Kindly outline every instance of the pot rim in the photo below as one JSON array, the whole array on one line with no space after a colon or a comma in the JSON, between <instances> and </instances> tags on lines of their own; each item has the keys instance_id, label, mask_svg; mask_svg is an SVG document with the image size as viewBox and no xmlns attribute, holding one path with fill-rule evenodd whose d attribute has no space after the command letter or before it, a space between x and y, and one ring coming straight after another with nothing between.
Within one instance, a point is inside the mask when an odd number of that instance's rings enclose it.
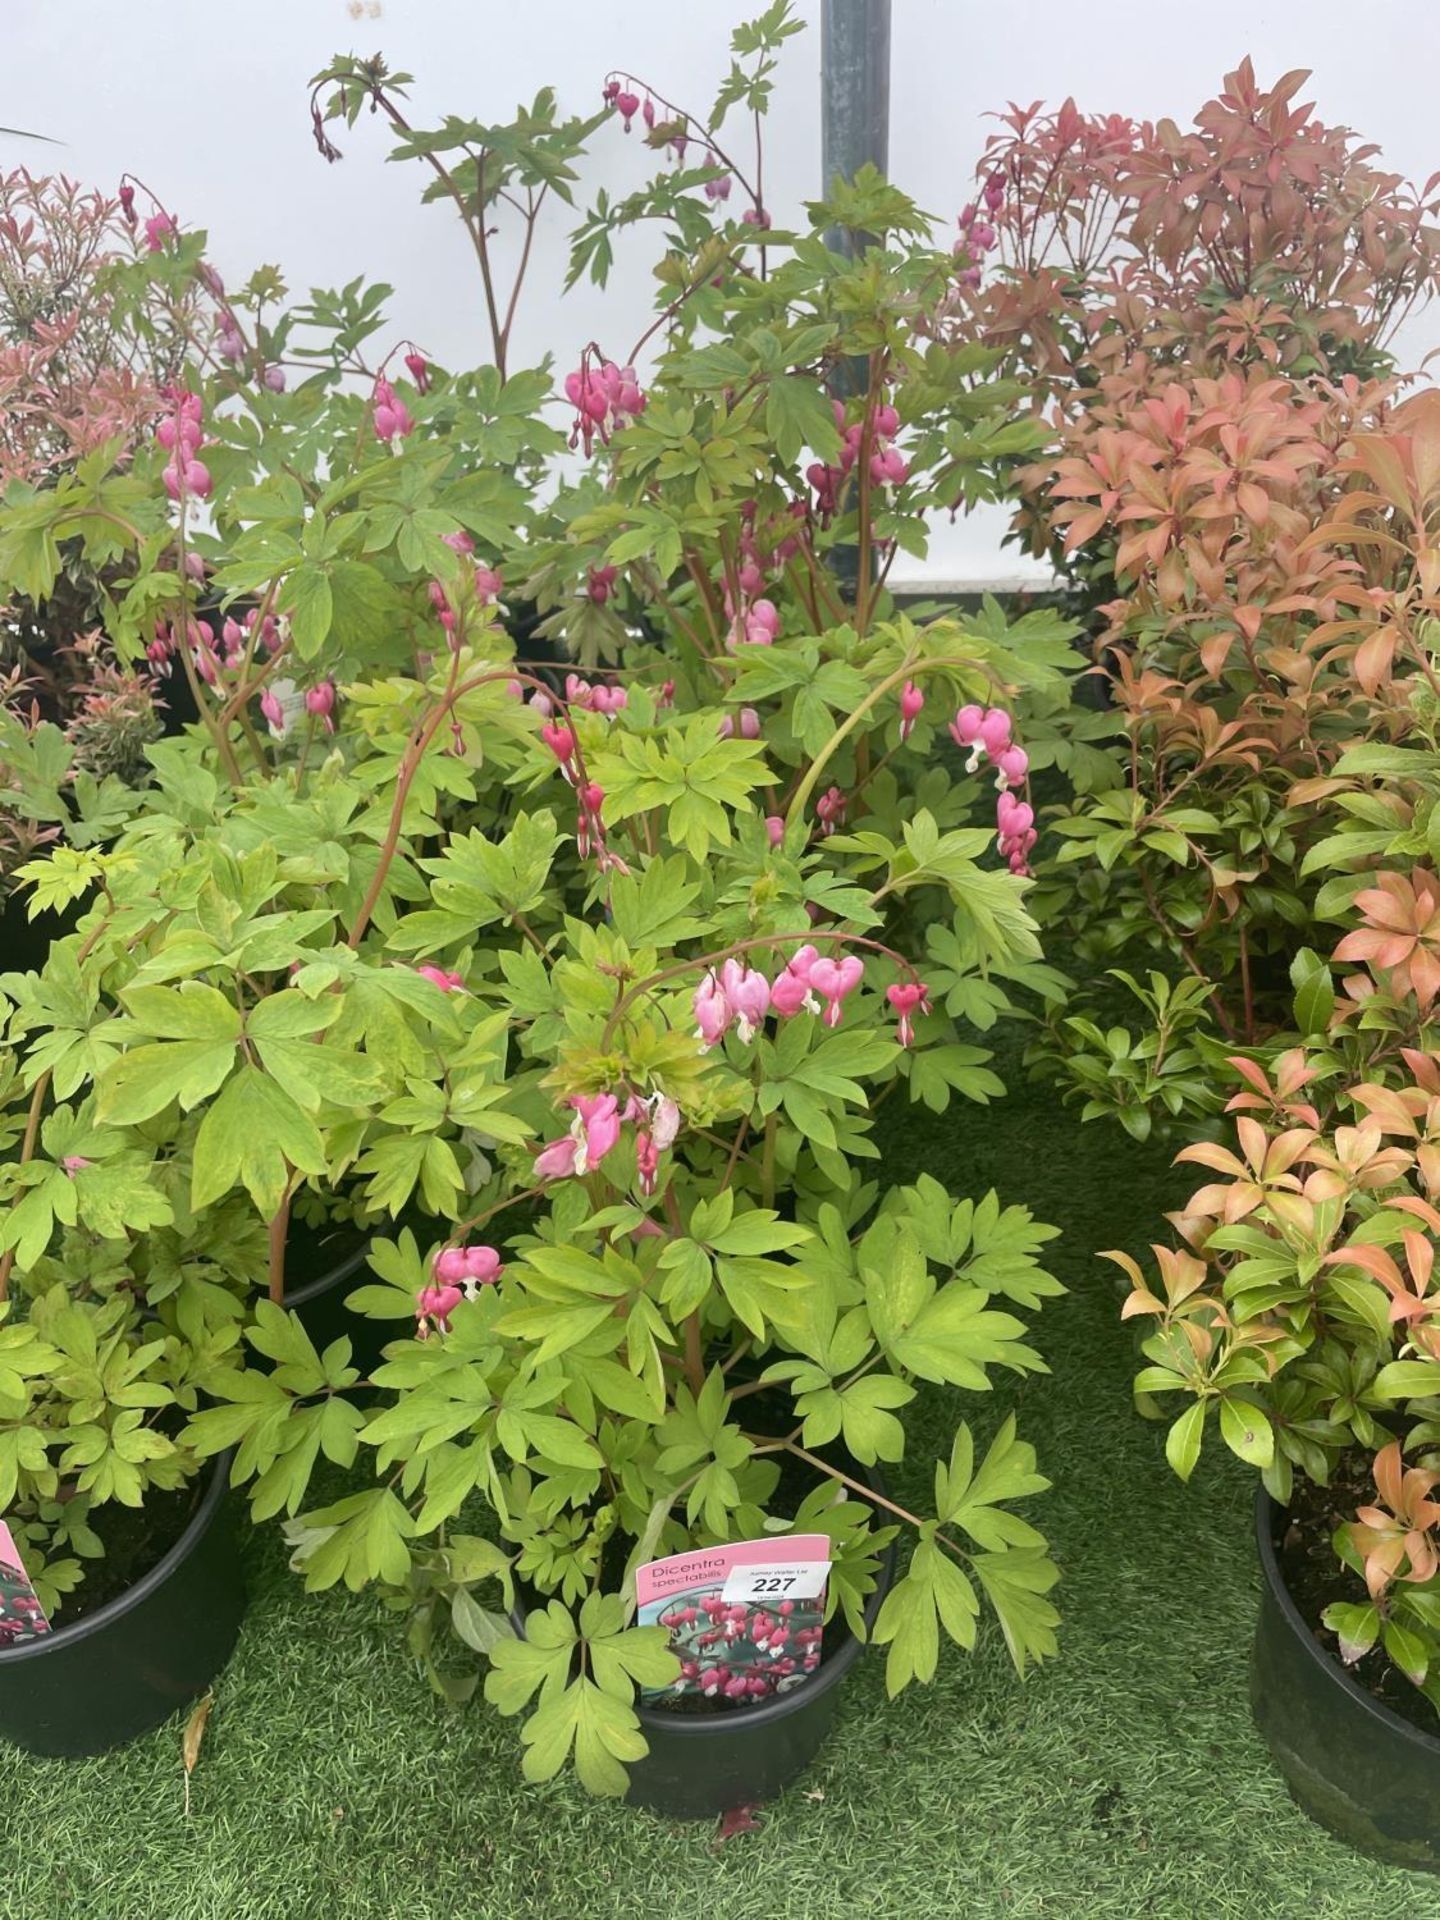
<instances>
[{"instance_id":1,"label":"pot rim","mask_svg":"<svg viewBox=\"0 0 1440 1920\"><path fill-rule=\"evenodd\" d=\"M1335 1657L1322 1647L1297 1607L1284 1582L1274 1544L1275 1516L1284 1511L1261 1485L1257 1490L1255 1513L1258 1554L1267 1593L1280 1610L1286 1624L1308 1658L1323 1670L1329 1682L1343 1691L1349 1699L1386 1728L1391 1735L1414 1744L1431 1755L1440 1755L1440 1733L1430 1734L1375 1697Z\"/></svg>"},{"instance_id":2,"label":"pot rim","mask_svg":"<svg viewBox=\"0 0 1440 1920\"><path fill-rule=\"evenodd\" d=\"M287 1287L284 1298L284 1307L288 1311L311 1303L333 1289L351 1280L366 1264L370 1249L372 1235L365 1231L359 1244L351 1253L293 1291Z\"/></svg>"},{"instance_id":3,"label":"pot rim","mask_svg":"<svg viewBox=\"0 0 1440 1920\"><path fill-rule=\"evenodd\" d=\"M793 1714L837 1686L870 1644L877 1615L894 1582L897 1542L892 1538L883 1550L875 1586L867 1600L863 1616L868 1637L862 1642L841 1619L846 1638L836 1654L823 1661L803 1685L736 1711L709 1715L685 1715L642 1703L637 1696L632 1708L645 1730L683 1739L713 1739L774 1723ZM874 1492L884 1494L887 1485L878 1467L866 1468L857 1463ZM510 1616L522 1638L527 1611L518 1604Z\"/></svg>"},{"instance_id":4,"label":"pot rim","mask_svg":"<svg viewBox=\"0 0 1440 1920\"><path fill-rule=\"evenodd\" d=\"M0 1648L0 1669L58 1652L110 1627L161 1588L194 1552L212 1525L229 1488L229 1472L234 1450L230 1449L209 1463L209 1482L192 1517L181 1534L164 1556L133 1584L92 1613L70 1623L25 1640L9 1648Z\"/></svg>"}]
</instances>

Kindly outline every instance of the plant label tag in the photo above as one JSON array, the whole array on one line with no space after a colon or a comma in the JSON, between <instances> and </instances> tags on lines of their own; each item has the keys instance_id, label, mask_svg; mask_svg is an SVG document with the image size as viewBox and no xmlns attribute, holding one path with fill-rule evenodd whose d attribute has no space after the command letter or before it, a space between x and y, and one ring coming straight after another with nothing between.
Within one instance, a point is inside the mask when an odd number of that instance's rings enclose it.
<instances>
[{"instance_id":1,"label":"plant label tag","mask_svg":"<svg viewBox=\"0 0 1440 1920\"><path fill-rule=\"evenodd\" d=\"M770 1560L735 1566L728 1575L722 1590L722 1599L729 1603L768 1600L787 1600L814 1599L824 1594L828 1581L829 1565L828 1552L826 1559L802 1559Z\"/></svg>"},{"instance_id":2,"label":"plant label tag","mask_svg":"<svg viewBox=\"0 0 1440 1920\"><path fill-rule=\"evenodd\" d=\"M49 1621L30 1581L8 1526L0 1521L0 1648L50 1632Z\"/></svg>"},{"instance_id":3,"label":"plant label tag","mask_svg":"<svg viewBox=\"0 0 1440 1920\"><path fill-rule=\"evenodd\" d=\"M821 1661L831 1542L825 1534L776 1535L697 1550L642 1565L636 1572L637 1619L640 1625L662 1627L681 1665L680 1677L668 1688L643 1690L648 1702L697 1694L725 1705L741 1706L792 1690L814 1671Z\"/></svg>"}]
</instances>

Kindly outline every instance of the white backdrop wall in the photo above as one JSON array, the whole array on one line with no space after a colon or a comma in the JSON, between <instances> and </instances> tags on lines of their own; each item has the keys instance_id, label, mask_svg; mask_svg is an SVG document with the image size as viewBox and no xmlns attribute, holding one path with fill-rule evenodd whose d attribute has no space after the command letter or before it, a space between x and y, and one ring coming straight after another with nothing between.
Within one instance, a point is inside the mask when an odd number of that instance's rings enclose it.
<instances>
[{"instance_id":1,"label":"white backdrop wall","mask_svg":"<svg viewBox=\"0 0 1440 1920\"><path fill-rule=\"evenodd\" d=\"M367 117L341 142L344 162L327 167L310 141L306 82L336 51L377 52L415 75L414 116L499 117L549 83L567 110L590 112L612 63L651 78L670 97L703 112L726 65L729 28L759 5L755 0L258 0L0 0L0 123L47 133L65 145L47 149L0 138L0 165L46 165L111 188L125 169L145 180L186 226L207 226L216 264L237 281L259 262L278 264L294 290L366 276L393 284L392 326L450 365L483 353L473 258L445 209L418 206L419 168L384 164L385 128ZM891 175L947 226L964 198L991 111L1009 102L1075 96L1082 109L1185 121L1247 51L1262 79L1305 65L1321 115L1381 143L1388 165L1419 180L1440 168L1440 4L1424 0L1284 0L1208 0L1204 8L1158 0L995 0L893 0ZM622 255L608 296L582 286L560 301L568 223L559 207L541 239L522 310L526 364L551 350L564 370L591 337L618 353L641 332L650 311L646 240ZM810 31L789 43L767 142L767 197L779 216L819 189L819 0L801 0ZM937 529L924 575L942 580L1012 577L1023 568L998 546L1004 517L995 513ZM652 158L615 123L598 133L579 200L598 182L621 191L645 177ZM1440 310L1412 322L1402 350L1411 365L1440 341Z\"/></svg>"}]
</instances>

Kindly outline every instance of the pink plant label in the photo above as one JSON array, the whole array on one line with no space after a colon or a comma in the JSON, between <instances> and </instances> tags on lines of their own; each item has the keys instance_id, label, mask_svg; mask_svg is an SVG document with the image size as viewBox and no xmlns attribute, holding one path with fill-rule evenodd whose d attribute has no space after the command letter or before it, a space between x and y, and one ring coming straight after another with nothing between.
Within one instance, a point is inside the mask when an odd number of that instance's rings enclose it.
<instances>
[{"instance_id":1,"label":"pink plant label","mask_svg":"<svg viewBox=\"0 0 1440 1920\"><path fill-rule=\"evenodd\" d=\"M0 1647L7 1647L48 1632L50 1628L48 1619L26 1572L8 1525L0 1521Z\"/></svg>"},{"instance_id":2,"label":"pink plant label","mask_svg":"<svg viewBox=\"0 0 1440 1920\"><path fill-rule=\"evenodd\" d=\"M825 1534L803 1534L744 1541L680 1554L642 1566L636 1573L638 1624L663 1628L681 1665L680 1677L669 1688L646 1690L645 1698L653 1702L680 1695L697 1695L738 1705L761 1701L798 1687L820 1665L832 1541Z\"/></svg>"}]
</instances>

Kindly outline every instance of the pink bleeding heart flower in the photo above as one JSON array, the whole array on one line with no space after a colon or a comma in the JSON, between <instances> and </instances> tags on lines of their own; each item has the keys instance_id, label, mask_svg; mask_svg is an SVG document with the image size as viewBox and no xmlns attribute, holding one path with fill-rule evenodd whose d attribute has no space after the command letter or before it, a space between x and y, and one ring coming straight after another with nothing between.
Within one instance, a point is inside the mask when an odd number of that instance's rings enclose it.
<instances>
[{"instance_id":1,"label":"pink bleeding heart flower","mask_svg":"<svg viewBox=\"0 0 1440 1920\"><path fill-rule=\"evenodd\" d=\"M477 598L482 605L491 605L497 603L503 591L503 578L501 573L481 564L474 569L474 586Z\"/></svg>"},{"instance_id":2,"label":"pink bleeding heart flower","mask_svg":"<svg viewBox=\"0 0 1440 1920\"><path fill-rule=\"evenodd\" d=\"M442 542L448 546L458 555L465 557L471 556L475 551L475 540L466 529L456 529L440 536Z\"/></svg>"},{"instance_id":3,"label":"pink bleeding heart flower","mask_svg":"<svg viewBox=\"0 0 1440 1920\"><path fill-rule=\"evenodd\" d=\"M776 977L770 989L771 1008L783 1017L792 1017L803 1010L813 1013L819 1010L819 1002L811 991L810 980L811 970L820 956L812 944L807 943L796 950L785 967Z\"/></svg>"},{"instance_id":4,"label":"pink bleeding heart flower","mask_svg":"<svg viewBox=\"0 0 1440 1920\"><path fill-rule=\"evenodd\" d=\"M996 758L1012 744L1012 725L1010 717L1003 709L992 708L984 713L979 729L979 740L986 752L992 759Z\"/></svg>"},{"instance_id":5,"label":"pink bleeding heart flower","mask_svg":"<svg viewBox=\"0 0 1440 1920\"><path fill-rule=\"evenodd\" d=\"M826 958L817 959L810 968L809 985L825 1003L823 1022L829 1028L838 1027L842 1016L842 1001L861 983L865 965L858 956L846 955L837 961Z\"/></svg>"},{"instance_id":6,"label":"pink bleeding heart flower","mask_svg":"<svg viewBox=\"0 0 1440 1920\"><path fill-rule=\"evenodd\" d=\"M719 1043L734 1019L734 1013L719 981L713 971L708 971L695 990L693 1005L697 1025L696 1036L701 1042L702 1051L707 1051Z\"/></svg>"},{"instance_id":7,"label":"pink bleeding heart flower","mask_svg":"<svg viewBox=\"0 0 1440 1920\"><path fill-rule=\"evenodd\" d=\"M428 391L430 379L429 364L425 357L417 351L410 351L404 357L404 363L419 393L423 395Z\"/></svg>"},{"instance_id":8,"label":"pink bleeding heart flower","mask_svg":"<svg viewBox=\"0 0 1440 1920\"><path fill-rule=\"evenodd\" d=\"M783 843L786 830L786 824L784 818L778 815L766 816L765 823L766 831L770 846L774 849L778 849Z\"/></svg>"},{"instance_id":9,"label":"pink bleeding heart flower","mask_svg":"<svg viewBox=\"0 0 1440 1920\"><path fill-rule=\"evenodd\" d=\"M462 1247L445 1248L437 1254L432 1263L432 1271L436 1282L443 1285L459 1286L468 1275L466 1250Z\"/></svg>"},{"instance_id":10,"label":"pink bleeding heart flower","mask_svg":"<svg viewBox=\"0 0 1440 1920\"><path fill-rule=\"evenodd\" d=\"M723 993L734 1014L738 1036L743 1044L749 1044L763 1022L770 1003L770 986L764 975L732 956L724 962L720 977Z\"/></svg>"},{"instance_id":11,"label":"pink bleeding heart flower","mask_svg":"<svg viewBox=\"0 0 1440 1920\"><path fill-rule=\"evenodd\" d=\"M592 1096L574 1096L570 1102L577 1114L570 1133L577 1144L574 1171L580 1175L601 1162L620 1140L621 1124L617 1099L612 1093Z\"/></svg>"},{"instance_id":12,"label":"pink bleeding heart flower","mask_svg":"<svg viewBox=\"0 0 1440 1920\"><path fill-rule=\"evenodd\" d=\"M287 377L283 367L273 364L266 367L261 374L261 382L266 389L274 394L286 391Z\"/></svg>"},{"instance_id":13,"label":"pink bleeding heart flower","mask_svg":"<svg viewBox=\"0 0 1440 1920\"><path fill-rule=\"evenodd\" d=\"M422 1289L417 1295L417 1337L425 1339L432 1330L444 1333L450 1332L450 1316L465 1297L459 1285L447 1283Z\"/></svg>"},{"instance_id":14,"label":"pink bleeding heart flower","mask_svg":"<svg viewBox=\"0 0 1440 1920\"><path fill-rule=\"evenodd\" d=\"M278 739L284 737L286 730L286 715L284 707L273 689L267 687L261 693L259 701L261 712L273 737Z\"/></svg>"},{"instance_id":15,"label":"pink bleeding heart flower","mask_svg":"<svg viewBox=\"0 0 1440 1920\"><path fill-rule=\"evenodd\" d=\"M462 974L431 964L418 965L415 970L419 976L429 981L444 992L464 991L464 982Z\"/></svg>"},{"instance_id":16,"label":"pink bleeding heart flower","mask_svg":"<svg viewBox=\"0 0 1440 1920\"><path fill-rule=\"evenodd\" d=\"M623 129L627 134L631 129L631 124L641 105L639 98L632 92L622 90L615 95L613 105L620 114L623 122Z\"/></svg>"},{"instance_id":17,"label":"pink bleeding heart flower","mask_svg":"<svg viewBox=\"0 0 1440 1920\"><path fill-rule=\"evenodd\" d=\"M923 709L925 696L922 689L912 682L907 682L901 691L900 702L901 723L899 736L902 741L907 740L913 728L915 721Z\"/></svg>"},{"instance_id":18,"label":"pink bleeding heart flower","mask_svg":"<svg viewBox=\"0 0 1440 1920\"><path fill-rule=\"evenodd\" d=\"M307 690L304 697L305 708L310 714L323 720L327 731L334 732L333 711L337 694L332 681L326 680Z\"/></svg>"},{"instance_id":19,"label":"pink bleeding heart flower","mask_svg":"<svg viewBox=\"0 0 1440 1920\"><path fill-rule=\"evenodd\" d=\"M681 1111L674 1099L663 1093L657 1093L653 1098L651 1114L651 1131L658 1149L665 1150L672 1146L679 1132L682 1118Z\"/></svg>"},{"instance_id":20,"label":"pink bleeding heart flower","mask_svg":"<svg viewBox=\"0 0 1440 1920\"><path fill-rule=\"evenodd\" d=\"M132 230L136 227L135 200L135 187L127 183L119 186L117 195L122 214L127 224Z\"/></svg>"},{"instance_id":21,"label":"pink bleeding heart flower","mask_svg":"<svg viewBox=\"0 0 1440 1920\"><path fill-rule=\"evenodd\" d=\"M576 1162L579 1150L577 1141L568 1134L548 1144L536 1155L533 1166L533 1175L542 1181L572 1176L577 1171Z\"/></svg>"},{"instance_id":22,"label":"pink bleeding heart flower","mask_svg":"<svg viewBox=\"0 0 1440 1920\"><path fill-rule=\"evenodd\" d=\"M597 605L604 605L612 596L618 576L618 570L613 564L596 568L589 568L588 573L586 591L592 602Z\"/></svg>"},{"instance_id":23,"label":"pink bleeding heart flower","mask_svg":"<svg viewBox=\"0 0 1440 1920\"><path fill-rule=\"evenodd\" d=\"M894 985L887 989L887 1001L898 1016L897 1040L901 1047L909 1047L914 1040L913 1015L918 1011L928 1011L928 990L923 982L908 982Z\"/></svg>"},{"instance_id":24,"label":"pink bleeding heart flower","mask_svg":"<svg viewBox=\"0 0 1440 1920\"><path fill-rule=\"evenodd\" d=\"M147 249L152 253L162 251L166 241L174 236L176 232L175 222L170 215L162 211L145 220L144 231Z\"/></svg>"},{"instance_id":25,"label":"pink bleeding heart flower","mask_svg":"<svg viewBox=\"0 0 1440 1920\"><path fill-rule=\"evenodd\" d=\"M815 809L822 836L827 837L833 834L838 826L844 823L849 797L837 786L832 786L816 800Z\"/></svg>"},{"instance_id":26,"label":"pink bleeding heart flower","mask_svg":"<svg viewBox=\"0 0 1440 1920\"><path fill-rule=\"evenodd\" d=\"M979 738L981 727L986 711L977 705L971 704L959 709L950 725L949 730L956 744L963 747L974 745Z\"/></svg>"},{"instance_id":27,"label":"pink bleeding heart flower","mask_svg":"<svg viewBox=\"0 0 1440 1920\"><path fill-rule=\"evenodd\" d=\"M732 180L729 173L722 173L717 177L707 180L704 185L704 194L713 203L728 201L731 192ZM718 164L713 155L707 155L707 164L713 165Z\"/></svg>"},{"instance_id":28,"label":"pink bleeding heart flower","mask_svg":"<svg viewBox=\"0 0 1440 1920\"><path fill-rule=\"evenodd\" d=\"M576 749L576 738L571 728L562 724L547 723L541 726L541 737L556 759L567 778L573 778L572 762Z\"/></svg>"},{"instance_id":29,"label":"pink bleeding heart flower","mask_svg":"<svg viewBox=\"0 0 1440 1920\"><path fill-rule=\"evenodd\" d=\"M654 1194L658 1184L659 1150L653 1134L646 1130L639 1130L636 1135L635 1144L637 1179L641 1195L648 1198Z\"/></svg>"}]
</instances>

